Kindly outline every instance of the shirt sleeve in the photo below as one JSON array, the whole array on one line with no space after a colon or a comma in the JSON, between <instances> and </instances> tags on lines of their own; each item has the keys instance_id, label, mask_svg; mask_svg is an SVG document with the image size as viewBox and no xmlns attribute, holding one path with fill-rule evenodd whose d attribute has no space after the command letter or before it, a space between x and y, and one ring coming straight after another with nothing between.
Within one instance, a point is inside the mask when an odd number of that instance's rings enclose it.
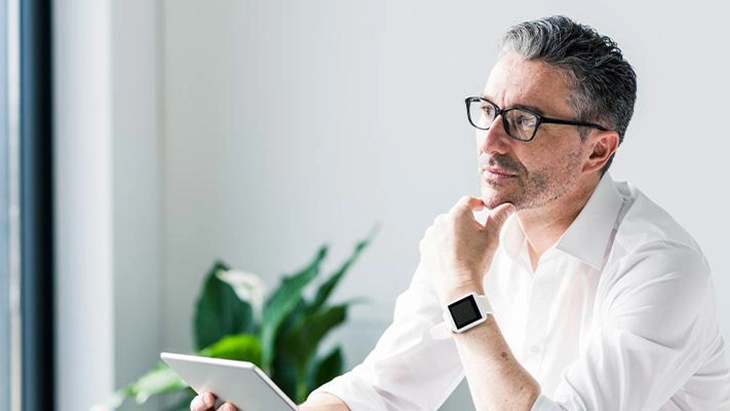
<instances>
[{"instance_id":1,"label":"shirt sleeve","mask_svg":"<svg viewBox=\"0 0 730 411\"><path fill-rule=\"evenodd\" d=\"M434 325L443 321L443 312L426 273L419 265L408 289L397 298L393 322L382 335L374 349L359 366L315 390L312 394L323 392L333 394L345 402L352 411L383 411L436 410L441 406L463 378L464 374L453 339L437 340L431 337L430 330Z\"/></svg>"},{"instance_id":2,"label":"shirt sleeve","mask_svg":"<svg viewBox=\"0 0 730 411\"><path fill-rule=\"evenodd\" d=\"M609 267L601 275L607 275L607 282L599 286L598 294L604 293L603 305L595 308L604 316L603 327L593 331L586 349L582 350L578 360L569 367L551 399L542 394L531 409L535 411L574 410L656 410L661 408L702 365L708 351L707 341L711 341L714 321L714 302L709 268L701 252L683 246L662 243L643 245L641 250L619 261L615 267Z\"/></svg>"}]
</instances>

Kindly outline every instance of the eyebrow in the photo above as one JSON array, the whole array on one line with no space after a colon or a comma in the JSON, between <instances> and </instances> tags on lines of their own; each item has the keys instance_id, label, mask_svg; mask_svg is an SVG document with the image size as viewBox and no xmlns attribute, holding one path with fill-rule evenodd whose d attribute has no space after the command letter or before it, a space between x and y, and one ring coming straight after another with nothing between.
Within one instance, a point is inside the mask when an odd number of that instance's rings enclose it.
<instances>
[{"instance_id":1,"label":"eyebrow","mask_svg":"<svg viewBox=\"0 0 730 411\"><path fill-rule=\"evenodd\" d=\"M526 109L530 111L534 112L542 116L544 116L544 111L539 108L538 107L526 104L516 104L507 108L513 108ZM491 102L496 105L496 103L494 103L492 98L486 95L482 94L480 97ZM503 107L502 109L507 109Z\"/></svg>"}]
</instances>

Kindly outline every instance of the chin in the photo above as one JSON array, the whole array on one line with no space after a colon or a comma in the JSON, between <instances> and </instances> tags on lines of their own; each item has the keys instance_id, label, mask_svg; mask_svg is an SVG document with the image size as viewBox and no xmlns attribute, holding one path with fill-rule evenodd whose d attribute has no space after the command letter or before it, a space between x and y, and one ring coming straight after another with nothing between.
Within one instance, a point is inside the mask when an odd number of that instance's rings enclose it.
<instances>
[{"instance_id":1,"label":"chin","mask_svg":"<svg viewBox=\"0 0 730 411\"><path fill-rule=\"evenodd\" d=\"M483 202L488 209L493 209L502 204L509 201L509 197L501 194L497 193L490 189L491 190L483 190L481 198Z\"/></svg>"},{"instance_id":2,"label":"chin","mask_svg":"<svg viewBox=\"0 0 730 411\"><path fill-rule=\"evenodd\" d=\"M487 208L491 210L504 203L508 202L510 201L491 198L482 198L483 201L486 207Z\"/></svg>"},{"instance_id":3,"label":"chin","mask_svg":"<svg viewBox=\"0 0 730 411\"><path fill-rule=\"evenodd\" d=\"M493 209L500 205L504 203L512 203L519 210L521 205L519 199L513 194L500 190L496 190L490 186L482 186L481 194L481 198L483 202L488 209Z\"/></svg>"}]
</instances>

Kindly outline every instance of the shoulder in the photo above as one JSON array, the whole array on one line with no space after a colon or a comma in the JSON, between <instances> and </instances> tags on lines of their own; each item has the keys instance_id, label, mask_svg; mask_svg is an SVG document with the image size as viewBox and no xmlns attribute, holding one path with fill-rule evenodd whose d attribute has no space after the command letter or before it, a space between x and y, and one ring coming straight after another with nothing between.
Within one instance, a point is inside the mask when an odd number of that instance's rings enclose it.
<instances>
[{"instance_id":1,"label":"shoulder","mask_svg":"<svg viewBox=\"0 0 730 411\"><path fill-rule=\"evenodd\" d=\"M607 299L616 302L632 296L655 299L665 302L672 298L677 302L691 303L708 297L708 293L711 289L711 273L709 265L699 246L689 233L667 212L651 200L634 186L620 182L617 186L625 201L615 230L614 237L606 264L601 275L602 288Z\"/></svg>"},{"instance_id":2,"label":"shoulder","mask_svg":"<svg viewBox=\"0 0 730 411\"><path fill-rule=\"evenodd\" d=\"M623 251L627 253L638 252L648 244L655 243L665 243L669 248L676 247L681 247L696 251L698 255L702 254L698 245L692 237L668 212L654 202L636 187L628 183L623 182L615 184L624 199L624 205L617 225L613 247L619 251Z\"/></svg>"}]
</instances>

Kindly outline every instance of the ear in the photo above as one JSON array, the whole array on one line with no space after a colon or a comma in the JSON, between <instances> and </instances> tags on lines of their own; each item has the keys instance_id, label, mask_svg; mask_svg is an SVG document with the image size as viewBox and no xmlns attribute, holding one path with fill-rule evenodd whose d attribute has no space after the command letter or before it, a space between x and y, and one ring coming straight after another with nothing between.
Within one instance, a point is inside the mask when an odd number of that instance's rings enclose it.
<instances>
[{"instance_id":1,"label":"ear","mask_svg":"<svg viewBox=\"0 0 730 411\"><path fill-rule=\"evenodd\" d=\"M618 134L614 131L599 131L597 130L589 136L586 142L590 151L587 159L584 164L583 169L583 173L590 173L602 169L616 151L619 145L619 139Z\"/></svg>"}]
</instances>

